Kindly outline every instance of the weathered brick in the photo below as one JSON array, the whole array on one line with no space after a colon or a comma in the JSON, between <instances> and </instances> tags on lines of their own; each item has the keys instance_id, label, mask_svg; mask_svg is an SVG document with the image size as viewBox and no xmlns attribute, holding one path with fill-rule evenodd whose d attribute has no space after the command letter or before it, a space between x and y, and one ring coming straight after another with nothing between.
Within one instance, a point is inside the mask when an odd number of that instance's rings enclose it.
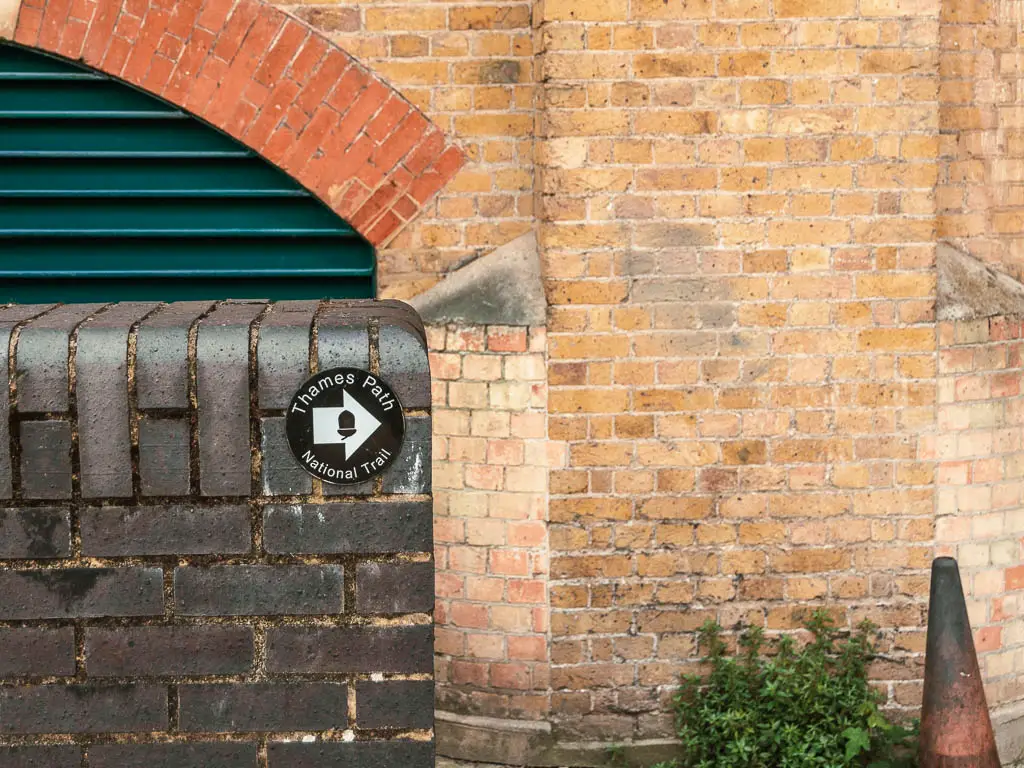
<instances>
[{"instance_id":1,"label":"weathered brick","mask_svg":"<svg viewBox=\"0 0 1024 768\"><path fill-rule=\"evenodd\" d=\"M74 675L76 666L74 629L69 626L55 629L27 628L0 628L0 676L65 676ZM0 765L4 765L1 758Z\"/></svg>"},{"instance_id":2,"label":"weathered brick","mask_svg":"<svg viewBox=\"0 0 1024 768\"><path fill-rule=\"evenodd\" d=\"M0 747L0 768L79 768L82 761L82 753L80 747L67 745L55 746Z\"/></svg>"},{"instance_id":3,"label":"weathered brick","mask_svg":"<svg viewBox=\"0 0 1024 768\"><path fill-rule=\"evenodd\" d=\"M209 508L181 505L172 506L87 508L81 512L82 553L87 556L110 557L141 555L206 554L236 554L248 552L251 548L249 509L239 505L221 505Z\"/></svg>"},{"instance_id":4,"label":"weathered brick","mask_svg":"<svg viewBox=\"0 0 1024 768\"><path fill-rule=\"evenodd\" d=\"M204 732L308 731L343 729L347 726L348 688L346 684L313 682L307 683L274 682L250 684L183 685L178 688L180 718L180 726L183 731Z\"/></svg>"},{"instance_id":5,"label":"weathered brick","mask_svg":"<svg viewBox=\"0 0 1024 768\"><path fill-rule=\"evenodd\" d=\"M341 496L350 497L364 497L373 495L375 491L374 479L372 479L360 483L341 485L324 482L322 486L323 490L323 495L328 498Z\"/></svg>"},{"instance_id":6,"label":"weathered brick","mask_svg":"<svg viewBox=\"0 0 1024 768\"><path fill-rule=\"evenodd\" d=\"M385 742L320 743L308 744L272 742L268 747L269 765L273 768L328 768L343 764L348 768L383 768L387 766L401 766L405 768L432 768L434 764L434 748L433 743L395 740Z\"/></svg>"},{"instance_id":7,"label":"weathered brick","mask_svg":"<svg viewBox=\"0 0 1024 768\"><path fill-rule=\"evenodd\" d=\"M415 552L429 551L432 545L432 514L429 502L357 502L348 504L302 505L270 505L264 508L264 545L267 551L276 554L299 553L319 554Z\"/></svg>"},{"instance_id":8,"label":"weathered brick","mask_svg":"<svg viewBox=\"0 0 1024 768\"><path fill-rule=\"evenodd\" d=\"M261 487L265 495L301 495L310 493L312 489L312 477L301 467L292 454L286 435L284 417L261 418L261 444L262 448L261 475Z\"/></svg>"},{"instance_id":9,"label":"weathered brick","mask_svg":"<svg viewBox=\"0 0 1024 768\"><path fill-rule=\"evenodd\" d=\"M176 408L183 409L188 407L188 381L189 371L188 336L192 324L213 306L211 302L188 301L169 304L158 312L141 323L137 332L136 353L136 381L138 404L140 408Z\"/></svg>"},{"instance_id":10,"label":"weathered brick","mask_svg":"<svg viewBox=\"0 0 1024 768\"><path fill-rule=\"evenodd\" d=\"M25 421L20 424L21 464L21 491L26 498L39 499L66 499L72 496L72 470L71 459L72 443L71 426L69 421Z\"/></svg>"},{"instance_id":11,"label":"weathered brick","mask_svg":"<svg viewBox=\"0 0 1024 768\"><path fill-rule=\"evenodd\" d=\"M259 407L266 409L282 409L287 407L296 390L309 375L309 351L314 315L318 306L318 302L290 302L275 304L272 311L262 319L260 326L257 355L259 390Z\"/></svg>"},{"instance_id":12,"label":"weathered brick","mask_svg":"<svg viewBox=\"0 0 1024 768\"><path fill-rule=\"evenodd\" d=\"M433 671L433 635L431 625L418 625L406 627L375 627L369 626L322 628L286 627L268 629L267 638L267 670L273 672L310 674L323 673L423 673Z\"/></svg>"},{"instance_id":13,"label":"weathered brick","mask_svg":"<svg viewBox=\"0 0 1024 768\"><path fill-rule=\"evenodd\" d=\"M317 330L318 346L318 366L320 370L338 367L353 367L369 370L369 351L368 318L361 313L356 314L343 307L329 305L322 312L318 320Z\"/></svg>"},{"instance_id":14,"label":"weathered brick","mask_svg":"<svg viewBox=\"0 0 1024 768\"><path fill-rule=\"evenodd\" d=\"M120 303L79 326L77 337L75 392L78 420L81 492L84 498L131 497L132 485L128 398L128 336L133 325L159 305L152 303Z\"/></svg>"},{"instance_id":15,"label":"weathered brick","mask_svg":"<svg viewBox=\"0 0 1024 768\"><path fill-rule=\"evenodd\" d=\"M197 397L199 417L200 489L204 496L249 494L251 487L251 455L249 425L249 327L266 306L261 303L221 304L199 323L197 342Z\"/></svg>"},{"instance_id":16,"label":"weathered brick","mask_svg":"<svg viewBox=\"0 0 1024 768\"><path fill-rule=\"evenodd\" d=\"M21 329L16 352L17 380L18 384L17 409L22 413L67 412L69 404L69 346L72 333L78 324L102 308L103 304L79 304L61 306L29 322Z\"/></svg>"},{"instance_id":17,"label":"weathered brick","mask_svg":"<svg viewBox=\"0 0 1024 768\"><path fill-rule=\"evenodd\" d=\"M139 420L139 463L140 489L143 496L186 496L190 490L190 425L185 419L162 419L145 417Z\"/></svg>"},{"instance_id":18,"label":"weathered brick","mask_svg":"<svg viewBox=\"0 0 1024 768\"><path fill-rule=\"evenodd\" d=\"M0 688L0 707L5 715L0 720L0 733L11 734L61 733L119 733L146 732L167 729L167 688L159 685L125 684L107 686L50 684L52 685L10 687Z\"/></svg>"},{"instance_id":19,"label":"weathered brick","mask_svg":"<svg viewBox=\"0 0 1024 768\"><path fill-rule=\"evenodd\" d=\"M400 454L384 474L383 489L385 493L404 494L420 494L429 492L431 485L432 463L432 439L430 417L418 417L407 417L405 436Z\"/></svg>"},{"instance_id":20,"label":"weathered brick","mask_svg":"<svg viewBox=\"0 0 1024 768\"><path fill-rule=\"evenodd\" d=\"M239 565L204 568L176 568L174 578L174 592L178 612L184 615L308 615L341 613L343 606L343 570L337 566L243 566Z\"/></svg>"},{"instance_id":21,"label":"weathered brick","mask_svg":"<svg viewBox=\"0 0 1024 768\"><path fill-rule=\"evenodd\" d=\"M425 341L422 335L414 332L405 325L391 325L382 320L379 336L380 375L392 388L405 408L429 408L431 404L430 371Z\"/></svg>"},{"instance_id":22,"label":"weathered brick","mask_svg":"<svg viewBox=\"0 0 1024 768\"><path fill-rule=\"evenodd\" d=\"M10 364L9 353L11 335L18 324L48 310L53 305L13 305L0 308L0 372L9 371ZM10 397L0 397L0 498L10 498L13 492L10 450Z\"/></svg>"},{"instance_id":23,"label":"weathered brick","mask_svg":"<svg viewBox=\"0 0 1024 768\"><path fill-rule=\"evenodd\" d=\"M120 627L115 629L91 628L86 629L85 646L87 671L90 677L148 677L246 674L251 668L253 661L253 630L245 626L197 626Z\"/></svg>"},{"instance_id":24,"label":"weathered brick","mask_svg":"<svg viewBox=\"0 0 1024 768\"><path fill-rule=\"evenodd\" d=\"M374 729L428 729L433 727L434 713L434 684L430 681L388 681L382 682L358 681L356 685L356 725L361 728Z\"/></svg>"},{"instance_id":25,"label":"weathered brick","mask_svg":"<svg viewBox=\"0 0 1024 768\"><path fill-rule=\"evenodd\" d=\"M210 765L219 768L254 768L258 765L256 743L223 743L165 743L143 744L98 744L89 747L89 768L205 768Z\"/></svg>"},{"instance_id":26,"label":"weathered brick","mask_svg":"<svg viewBox=\"0 0 1024 768\"><path fill-rule=\"evenodd\" d=\"M19 509L0 509L0 558L25 559L41 559L65 557L70 554L70 513L65 510L46 508L23 508Z\"/></svg>"},{"instance_id":27,"label":"weathered brick","mask_svg":"<svg viewBox=\"0 0 1024 768\"><path fill-rule=\"evenodd\" d=\"M130 568L117 569L109 568L79 568L62 570L24 571L0 571L0 620L163 615L162 571L158 568Z\"/></svg>"},{"instance_id":28,"label":"weathered brick","mask_svg":"<svg viewBox=\"0 0 1024 768\"><path fill-rule=\"evenodd\" d=\"M390 614L428 612L432 609L434 600L434 572L433 563L427 562L405 563L385 563L371 561L358 564L356 575L356 610L361 613L374 614Z\"/></svg>"}]
</instances>

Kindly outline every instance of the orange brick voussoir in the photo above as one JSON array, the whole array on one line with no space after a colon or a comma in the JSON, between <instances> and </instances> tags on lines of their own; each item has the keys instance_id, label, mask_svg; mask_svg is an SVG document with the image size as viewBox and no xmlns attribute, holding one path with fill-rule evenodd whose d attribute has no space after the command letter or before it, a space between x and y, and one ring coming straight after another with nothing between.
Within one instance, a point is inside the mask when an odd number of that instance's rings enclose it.
<instances>
[{"instance_id":1,"label":"orange brick voussoir","mask_svg":"<svg viewBox=\"0 0 1024 768\"><path fill-rule=\"evenodd\" d=\"M20 44L79 62L153 94L201 118L265 157L323 200L375 246L384 245L441 190L465 162L464 153L415 107L342 49L302 21L260 0L22 0L15 23L0 24L0 33Z\"/></svg>"}]
</instances>

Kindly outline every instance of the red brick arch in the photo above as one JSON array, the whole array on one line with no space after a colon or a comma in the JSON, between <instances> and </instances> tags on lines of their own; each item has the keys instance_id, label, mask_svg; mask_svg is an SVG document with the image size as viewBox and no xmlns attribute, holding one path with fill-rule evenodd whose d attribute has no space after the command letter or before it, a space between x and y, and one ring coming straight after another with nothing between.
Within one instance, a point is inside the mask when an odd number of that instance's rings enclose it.
<instances>
[{"instance_id":1,"label":"red brick arch","mask_svg":"<svg viewBox=\"0 0 1024 768\"><path fill-rule=\"evenodd\" d=\"M464 162L463 153L415 107L340 48L301 21L261 0L22 0L12 36L17 43L74 60L154 94L217 127L277 165L318 196L376 246L385 243L448 182Z\"/></svg>"}]
</instances>

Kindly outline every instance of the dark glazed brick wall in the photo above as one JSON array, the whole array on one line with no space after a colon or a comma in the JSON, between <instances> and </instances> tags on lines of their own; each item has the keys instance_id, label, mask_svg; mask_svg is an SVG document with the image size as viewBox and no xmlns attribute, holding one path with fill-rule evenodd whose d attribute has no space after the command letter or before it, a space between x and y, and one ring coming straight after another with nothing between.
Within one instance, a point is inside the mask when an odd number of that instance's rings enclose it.
<instances>
[{"instance_id":1,"label":"dark glazed brick wall","mask_svg":"<svg viewBox=\"0 0 1024 768\"><path fill-rule=\"evenodd\" d=\"M144 507L118 507L86 508L81 514L82 553L87 556L108 557L143 555L205 554L244 554L251 550L249 511L246 506L225 504L215 507L198 507L179 505Z\"/></svg>"},{"instance_id":2,"label":"dark glazed brick wall","mask_svg":"<svg viewBox=\"0 0 1024 768\"><path fill-rule=\"evenodd\" d=\"M356 604L358 612L368 614L393 614L429 612L434 603L434 576L431 564L423 562L411 563L403 562L391 563L370 561L357 565Z\"/></svg>"},{"instance_id":3,"label":"dark glazed brick wall","mask_svg":"<svg viewBox=\"0 0 1024 768\"><path fill-rule=\"evenodd\" d=\"M166 728L168 716L166 687L152 684L91 685L48 685L12 687L0 690L0 709L3 713L0 723L0 733L13 734L135 732L162 730Z\"/></svg>"},{"instance_id":4,"label":"dark glazed brick wall","mask_svg":"<svg viewBox=\"0 0 1024 768\"><path fill-rule=\"evenodd\" d=\"M80 454L80 481L83 498L131 497L132 493L130 418L128 406L128 342L132 326L159 306L152 303L125 303L114 306L83 323L78 330L76 358L76 393Z\"/></svg>"},{"instance_id":5,"label":"dark glazed brick wall","mask_svg":"<svg viewBox=\"0 0 1024 768\"><path fill-rule=\"evenodd\" d=\"M0 307L0 351L13 387L0 404L0 768L285 768L345 765L354 768L428 768L433 765L433 588L429 373L423 329L413 311L396 302L233 302ZM331 486L308 477L289 452L284 427L287 406L297 387L314 371L336 366L362 367L391 383L406 408L407 438L397 462L384 475L358 486Z\"/></svg>"}]
</instances>

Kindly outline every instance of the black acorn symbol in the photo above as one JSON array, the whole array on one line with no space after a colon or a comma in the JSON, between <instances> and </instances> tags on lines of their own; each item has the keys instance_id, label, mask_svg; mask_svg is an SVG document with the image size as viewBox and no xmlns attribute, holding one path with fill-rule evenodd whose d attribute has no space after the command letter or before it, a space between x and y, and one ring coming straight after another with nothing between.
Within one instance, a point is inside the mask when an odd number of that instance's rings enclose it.
<instances>
[{"instance_id":1,"label":"black acorn symbol","mask_svg":"<svg viewBox=\"0 0 1024 768\"><path fill-rule=\"evenodd\" d=\"M344 438L348 438L355 434L356 430L355 425L355 417L352 412L345 410L340 413L338 421L338 433Z\"/></svg>"}]
</instances>

